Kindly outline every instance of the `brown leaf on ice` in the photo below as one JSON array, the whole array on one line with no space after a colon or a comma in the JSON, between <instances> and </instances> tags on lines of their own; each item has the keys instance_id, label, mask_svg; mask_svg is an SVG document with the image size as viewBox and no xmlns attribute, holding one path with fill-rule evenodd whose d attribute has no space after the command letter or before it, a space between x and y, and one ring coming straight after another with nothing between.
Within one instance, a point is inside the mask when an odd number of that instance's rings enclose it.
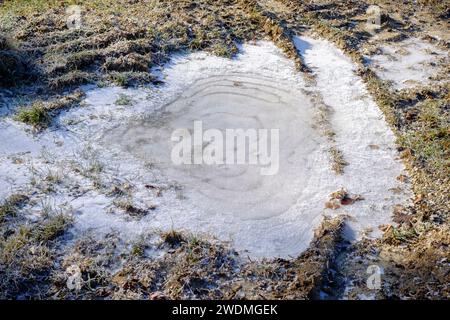
<instances>
[{"instance_id":1,"label":"brown leaf on ice","mask_svg":"<svg viewBox=\"0 0 450 320\"><path fill-rule=\"evenodd\" d=\"M339 201L338 201L335 199L328 201L325 203L325 207L329 209L333 209L334 210L340 208L340 206Z\"/></svg>"},{"instance_id":2,"label":"brown leaf on ice","mask_svg":"<svg viewBox=\"0 0 450 320\"><path fill-rule=\"evenodd\" d=\"M336 209L340 207L340 205L350 205L356 202L357 201L365 199L360 195L350 195L346 189L345 188L341 188L330 195L330 199L326 204L326 208Z\"/></svg>"}]
</instances>

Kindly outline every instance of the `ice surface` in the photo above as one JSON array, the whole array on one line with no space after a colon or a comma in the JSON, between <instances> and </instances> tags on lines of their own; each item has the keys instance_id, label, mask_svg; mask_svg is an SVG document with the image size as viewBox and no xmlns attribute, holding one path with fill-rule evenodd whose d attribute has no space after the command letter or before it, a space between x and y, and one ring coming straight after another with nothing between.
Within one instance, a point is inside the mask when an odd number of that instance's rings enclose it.
<instances>
[{"instance_id":1,"label":"ice surface","mask_svg":"<svg viewBox=\"0 0 450 320\"><path fill-rule=\"evenodd\" d=\"M415 38L410 38L400 42L381 46L381 53L368 57L377 74L383 79L392 81L395 88L400 89L431 83L430 77L434 76L439 70L437 65L440 59L448 58L448 54L444 51L422 40Z\"/></svg>"},{"instance_id":2,"label":"ice surface","mask_svg":"<svg viewBox=\"0 0 450 320\"><path fill-rule=\"evenodd\" d=\"M271 42L242 45L240 54L234 59L221 58L202 53L175 56L170 64L161 70L164 86L127 89L114 87L86 89L85 106L64 112L58 119L58 129L46 131L37 137L23 136L24 128L8 120L1 123L0 186L2 197L27 183L23 165L11 163L10 157L19 151L30 152L23 156L25 163L64 171L64 180L51 197L55 206L69 204L73 209L75 220L72 231L77 234L93 228L99 236L114 229L125 239L137 238L144 232L159 229L181 229L197 233L209 233L222 240L231 241L236 249L246 251L253 257L294 257L307 248L324 215L349 214L352 218L349 225L349 238L358 238L363 230L370 227L376 231L379 224L390 222L393 205L406 202L410 195L407 186L402 185L404 192L394 193L390 189L400 187L396 177L405 170L396 157L393 134L387 126L381 113L365 89L350 60L328 42L309 38L298 38L296 43L307 64L313 69L317 79L316 85L308 84L294 66ZM280 165L278 175L260 176L260 166L174 166L169 158L171 147L169 138L174 128L193 128L193 120L203 120L205 128L255 128L280 129ZM94 159L103 165L100 180L104 183L128 183L132 185L132 201L138 206L156 205L156 209L140 219L132 219L114 205L114 198L94 188L88 177L80 175L78 171ZM327 142L313 129L316 107L309 98L312 93L319 94L332 110L331 124L336 134L336 142L349 164L341 177L331 170ZM365 200L332 211L323 207L330 193L342 187L347 188L350 192L364 196ZM132 106L119 106L114 103L122 93L131 97ZM44 146L52 161L45 162L40 151ZM155 186L163 192L156 194L148 185ZM87 147L94 154L86 156Z\"/></svg>"},{"instance_id":3,"label":"ice surface","mask_svg":"<svg viewBox=\"0 0 450 320\"><path fill-rule=\"evenodd\" d=\"M279 82L275 83L270 79L260 76L248 74L230 74L210 77L199 80L174 101L167 105L157 113L150 115L145 119L116 128L105 134L105 142L109 145L119 144L125 152L135 154L144 161L151 164L165 176L183 188L183 197L208 215L234 215L242 219L262 219L280 215L295 205L297 199L307 186L310 175L317 174L309 164L313 161L321 139L313 127L313 110L308 97L288 83ZM279 163L273 169L273 175L262 175L259 164L202 164L177 165L171 161L171 151L174 144L171 140L171 135L175 130L183 128L192 130L196 121L202 121L203 131L210 129L218 129L226 136L225 129L256 129L279 129L280 149ZM248 161L248 140L245 154Z\"/></svg>"},{"instance_id":4,"label":"ice surface","mask_svg":"<svg viewBox=\"0 0 450 320\"><path fill-rule=\"evenodd\" d=\"M303 56L307 65L311 67L316 75L317 84L316 88L322 96L325 102L332 110L331 123L336 136L337 147L343 152L345 160L349 163L343 175L331 177L330 185L341 185L350 191L363 195L365 200L346 207L343 211L357 218L349 222L348 237L353 238L358 238L358 232L366 228L373 228L373 235L381 235L380 230L376 227L390 220L392 212L392 208L395 203L404 203L411 194L407 187L398 185L395 180L398 175L403 174L404 166L398 159L395 144L395 136L385 121L382 113L367 91L361 78L356 75L356 67L348 57L330 43L324 40L302 37L296 39L296 44ZM401 194L395 194L391 191L399 187L405 188Z\"/></svg>"}]
</instances>

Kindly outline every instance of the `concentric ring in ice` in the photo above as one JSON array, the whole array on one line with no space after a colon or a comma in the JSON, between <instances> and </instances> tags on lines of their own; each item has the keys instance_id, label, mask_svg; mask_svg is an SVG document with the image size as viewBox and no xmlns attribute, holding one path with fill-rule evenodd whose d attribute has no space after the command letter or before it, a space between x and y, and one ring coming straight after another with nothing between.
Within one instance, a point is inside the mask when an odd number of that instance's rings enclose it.
<instances>
[{"instance_id":1,"label":"concentric ring in ice","mask_svg":"<svg viewBox=\"0 0 450 320\"><path fill-rule=\"evenodd\" d=\"M198 81L174 101L142 121L134 122L116 129L106 135L107 143L118 144L126 151L150 163L170 180L178 183L182 188L184 197L209 215L220 214L232 214L245 219L258 219L271 217L284 213L295 204L299 196L306 187L309 175L315 173L308 168L310 156L318 146L318 134L312 126L313 112L308 96L285 83L275 83L264 77L253 75L231 74L209 77ZM225 138L225 129L279 130L279 162L271 175L261 175L261 164L174 164L171 158L171 151L174 145L171 139L172 133L179 128L193 130L195 121L202 121L203 131L210 129L219 129ZM250 151L247 144L246 159Z\"/></svg>"}]
</instances>

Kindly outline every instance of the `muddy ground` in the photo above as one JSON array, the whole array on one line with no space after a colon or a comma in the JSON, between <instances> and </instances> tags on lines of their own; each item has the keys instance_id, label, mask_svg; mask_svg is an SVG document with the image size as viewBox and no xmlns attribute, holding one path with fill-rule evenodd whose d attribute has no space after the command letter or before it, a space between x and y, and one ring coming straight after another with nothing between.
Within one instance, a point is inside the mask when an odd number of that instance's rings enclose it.
<instances>
[{"instance_id":1,"label":"muddy ground","mask_svg":"<svg viewBox=\"0 0 450 320\"><path fill-rule=\"evenodd\" d=\"M358 299L448 299L450 291L449 230L448 220L450 179L449 160L450 153L448 58L438 62L439 73L434 81L398 90L388 81L381 79L365 57L376 52L384 45L397 43L407 38L419 38L449 52L448 26L450 6L447 1L371 1L291 1L287 0L159 1L122 0L113 2L96 0L76 2L83 7L83 29L68 29L66 8L70 1L2 1L0 11L0 100L3 115L14 115L18 121L26 122L37 133L51 129L54 119L63 110L77 107L84 94L77 88L83 84L134 86L159 82L157 75L147 71L167 62L172 52L205 50L216 55L231 57L238 52L237 43L259 39L270 39L309 77L314 78L292 43L295 34L316 34L334 43L357 63L359 73L396 135L398 149L410 175L398 179L411 179L415 198L410 206L396 208L393 213L395 225L384 225L382 239L347 243L341 236L345 223L345 217L325 221L317 231L309 249L296 258L255 261L242 260L229 245L216 240L173 231L144 237L132 246L124 246L114 233L100 242L87 236L69 248L65 245L72 218L64 212L50 212L30 221L23 210L32 194L13 194L0 206L0 298L61 299L67 298L136 299L216 298L221 299L320 299L335 298ZM372 3L381 6L381 28L372 33L366 30L367 10ZM382 271L381 288L371 289L366 285L369 265L379 266ZM47 181L31 189L30 193L50 193L57 178L49 176ZM168 254L150 256L148 252L163 252ZM73 276L74 287L66 286ZM126 207L132 213L136 208Z\"/></svg>"}]
</instances>

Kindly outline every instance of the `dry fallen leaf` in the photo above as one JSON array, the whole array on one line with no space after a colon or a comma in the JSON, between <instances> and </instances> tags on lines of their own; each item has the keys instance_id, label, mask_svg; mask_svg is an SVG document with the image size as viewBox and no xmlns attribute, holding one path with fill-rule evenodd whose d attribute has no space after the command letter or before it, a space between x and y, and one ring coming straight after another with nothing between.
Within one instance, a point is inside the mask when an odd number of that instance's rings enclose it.
<instances>
[{"instance_id":1,"label":"dry fallen leaf","mask_svg":"<svg viewBox=\"0 0 450 320\"><path fill-rule=\"evenodd\" d=\"M325 205L326 208L335 210L336 209L340 208L340 205L338 200L337 199L333 199L331 200L326 202Z\"/></svg>"},{"instance_id":2,"label":"dry fallen leaf","mask_svg":"<svg viewBox=\"0 0 450 320\"><path fill-rule=\"evenodd\" d=\"M415 199L414 202L414 204L416 204L422 201L423 200L423 196L422 194L418 194Z\"/></svg>"}]
</instances>

